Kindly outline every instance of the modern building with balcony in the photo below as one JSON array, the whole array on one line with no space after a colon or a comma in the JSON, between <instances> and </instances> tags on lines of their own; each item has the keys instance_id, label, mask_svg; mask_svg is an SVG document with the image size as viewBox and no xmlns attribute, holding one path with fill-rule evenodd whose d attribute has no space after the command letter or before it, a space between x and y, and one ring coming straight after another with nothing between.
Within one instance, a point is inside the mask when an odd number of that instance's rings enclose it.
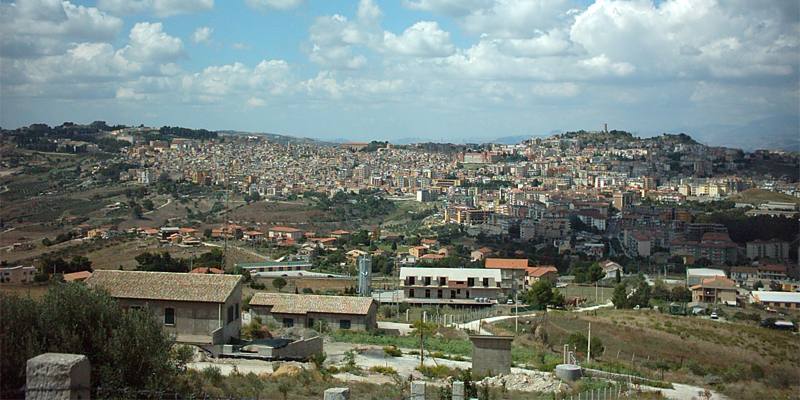
<instances>
[{"instance_id":1,"label":"modern building with balcony","mask_svg":"<svg viewBox=\"0 0 800 400\"><path fill-rule=\"evenodd\" d=\"M405 302L414 305L486 306L497 303L497 299L508 294L503 288L501 269L446 268L402 267L400 273L400 278Z\"/></svg>"}]
</instances>

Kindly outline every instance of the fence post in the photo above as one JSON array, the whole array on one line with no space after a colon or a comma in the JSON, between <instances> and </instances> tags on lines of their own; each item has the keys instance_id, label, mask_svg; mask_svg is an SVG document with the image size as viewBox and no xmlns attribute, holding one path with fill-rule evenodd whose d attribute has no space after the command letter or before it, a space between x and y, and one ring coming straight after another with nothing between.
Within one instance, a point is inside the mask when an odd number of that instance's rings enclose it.
<instances>
[{"instance_id":1,"label":"fence post","mask_svg":"<svg viewBox=\"0 0 800 400\"><path fill-rule=\"evenodd\" d=\"M411 381L411 393L410 400L425 400L426 392L426 383L423 381Z\"/></svg>"},{"instance_id":2,"label":"fence post","mask_svg":"<svg viewBox=\"0 0 800 400\"><path fill-rule=\"evenodd\" d=\"M452 400L465 400L465 389L464 382L460 381L454 381L452 385Z\"/></svg>"},{"instance_id":3,"label":"fence post","mask_svg":"<svg viewBox=\"0 0 800 400\"><path fill-rule=\"evenodd\" d=\"M91 369L90 362L85 355L59 353L43 353L26 361L26 400L52 399L61 400L79 399L88 400L91 396L91 387L90 383Z\"/></svg>"}]
</instances>

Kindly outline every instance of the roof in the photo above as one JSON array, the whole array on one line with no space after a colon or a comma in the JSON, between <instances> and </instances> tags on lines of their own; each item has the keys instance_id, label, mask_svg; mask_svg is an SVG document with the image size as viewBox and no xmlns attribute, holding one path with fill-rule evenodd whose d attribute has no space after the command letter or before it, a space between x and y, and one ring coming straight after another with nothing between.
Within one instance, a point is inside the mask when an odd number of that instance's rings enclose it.
<instances>
[{"instance_id":1,"label":"roof","mask_svg":"<svg viewBox=\"0 0 800 400\"><path fill-rule=\"evenodd\" d=\"M368 314L374 300L370 297L335 296L294 294L270 293L259 292L254 295L248 304L251 306L272 306L271 313L299 314L316 313L349 314L364 315Z\"/></svg>"},{"instance_id":2,"label":"roof","mask_svg":"<svg viewBox=\"0 0 800 400\"><path fill-rule=\"evenodd\" d=\"M709 288L724 289L728 289L735 290L735 282L723 276L714 276L714 277L703 279L702 284L692 286L691 289Z\"/></svg>"},{"instance_id":3,"label":"roof","mask_svg":"<svg viewBox=\"0 0 800 400\"><path fill-rule=\"evenodd\" d=\"M756 301L767 302L797 303L800 303L800 292L788 292L766 291L752 291L752 295Z\"/></svg>"},{"instance_id":4,"label":"roof","mask_svg":"<svg viewBox=\"0 0 800 400\"><path fill-rule=\"evenodd\" d=\"M247 269L254 268L279 267L293 267L306 266L310 266L313 264L311 262L303 261L286 261L282 262L276 261L261 261L263 262L243 263L237 263L236 266Z\"/></svg>"},{"instance_id":5,"label":"roof","mask_svg":"<svg viewBox=\"0 0 800 400\"><path fill-rule=\"evenodd\" d=\"M449 280L461 281L465 281L469 278L494 278L498 283L501 279L501 271L497 269L465 268L438 268L416 267L401 267L400 274L400 279L403 280L407 277L431 276L432 277L445 277Z\"/></svg>"},{"instance_id":6,"label":"roof","mask_svg":"<svg viewBox=\"0 0 800 400\"><path fill-rule=\"evenodd\" d=\"M726 276L725 272L719 269L705 268L691 268L686 270L687 277L690 276Z\"/></svg>"},{"instance_id":7,"label":"roof","mask_svg":"<svg viewBox=\"0 0 800 400\"><path fill-rule=\"evenodd\" d=\"M63 279L68 282L77 281L81 281L86 279L92 276L92 272L88 271L80 271L76 272L64 274L63 275Z\"/></svg>"},{"instance_id":8,"label":"roof","mask_svg":"<svg viewBox=\"0 0 800 400\"><path fill-rule=\"evenodd\" d=\"M226 275L158 272L103 270L97 270L85 282L91 287L97 287L105 289L114 298L161 300L224 303L240 283L241 275Z\"/></svg>"},{"instance_id":9,"label":"roof","mask_svg":"<svg viewBox=\"0 0 800 400\"><path fill-rule=\"evenodd\" d=\"M734 266L736 267L731 267L730 272L733 273L744 273L755 274L758 272L758 268L753 267L741 266Z\"/></svg>"},{"instance_id":10,"label":"roof","mask_svg":"<svg viewBox=\"0 0 800 400\"><path fill-rule=\"evenodd\" d=\"M540 277L545 275L549 273L553 273L558 274L558 270L552 266L542 266L536 267L527 268L527 275L534 277Z\"/></svg>"},{"instance_id":11,"label":"roof","mask_svg":"<svg viewBox=\"0 0 800 400\"><path fill-rule=\"evenodd\" d=\"M486 258L485 263L485 268L496 269L524 269L529 266L529 262L527 258L523 259L492 258Z\"/></svg>"},{"instance_id":12,"label":"roof","mask_svg":"<svg viewBox=\"0 0 800 400\"><path fill-rule=\"evenodd\" d=\"M224 271L218 268L212 267L198 267L191 270L190 273L201 274L209 273L216 274L222 274L225 272Z\"/></svg>"},{"instance_id":13,"label":"roof","mask_svg":"<svg viewBox=\"0 0 800 400\"><path fill-rule=\"evenodd\" d=\"M276 226L269 229L270 231L279 232L300 232L301 230L296 228L283 226Z\"/></svg>"}]
</instances>

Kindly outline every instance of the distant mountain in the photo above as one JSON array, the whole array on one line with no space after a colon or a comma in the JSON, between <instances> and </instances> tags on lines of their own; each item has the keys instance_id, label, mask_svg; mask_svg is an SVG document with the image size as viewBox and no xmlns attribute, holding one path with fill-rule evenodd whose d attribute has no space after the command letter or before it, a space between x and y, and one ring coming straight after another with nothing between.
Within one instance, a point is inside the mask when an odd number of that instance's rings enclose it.
<instances>
[{"instance_id":1,"label":"distant mountain","mask_svg":"<svg viewBox=\"0 0 800 400\"><path fill-rule=\"evenodd\" d=\"M742 149L748 151L760 149L773 150L800 151L800 120L797 116L785 115L780 115L753 121L743 126L724 125L720 124L681 129L678 131L690 132L695 139L704 144L714 146L722 146Z\"/></svg>"}]
</instances>

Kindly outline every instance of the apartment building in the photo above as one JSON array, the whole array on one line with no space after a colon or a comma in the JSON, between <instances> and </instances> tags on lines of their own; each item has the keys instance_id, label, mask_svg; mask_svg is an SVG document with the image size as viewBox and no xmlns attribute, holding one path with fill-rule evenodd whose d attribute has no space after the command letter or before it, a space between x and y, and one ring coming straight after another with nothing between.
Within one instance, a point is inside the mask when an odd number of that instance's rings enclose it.
<instances>
[{"instance_id":1,"label":"apartment building","mask_svg":"<svg viewBox=\"0 0 800 400\"><path fill-rule=\"evenodd\" d=\"M501 269L459 268L441 268L403 267L400 271L400 281L406 303L421 305L453 305L476 306L494 304L498 298L505 296L507 292L503 290Z\"/></svg>"}]
</instances>

